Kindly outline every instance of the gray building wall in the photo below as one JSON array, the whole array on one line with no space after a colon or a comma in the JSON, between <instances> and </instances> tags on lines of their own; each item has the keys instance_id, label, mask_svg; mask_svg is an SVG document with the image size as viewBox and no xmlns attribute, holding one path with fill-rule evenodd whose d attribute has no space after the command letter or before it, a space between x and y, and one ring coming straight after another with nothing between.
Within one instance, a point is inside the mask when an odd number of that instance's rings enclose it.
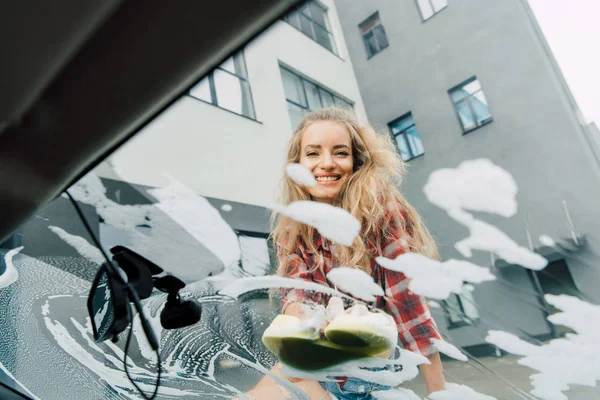
<instances>
[{"instance_id":1,"label":"gray building wall","mask_svg":"<svg viewBox=\"0 0 600 400\"><path fill-rule=\"evenodd\" d=\"M415 1L394 2L381 0L336 0L348 48L370 122L386 133L388 123L411 111L426 154L409 162L409 172L402 186L403 193L422 215L438 241L443 259L460 257L453 244L468 235L467 229L447 217L444 212L427 201L422 190L431 172L439 168L456 167L461 161L483 157L488 158L511 173L518 184L519 213L510 219L480 213L478 217L501 228L521 245L528 246L526 222L535 248L541 245L537 238L544 233L558 240L572 237L565 211L565 201L577 234L586 236L587 241L567 262L577 288L596 301L600 301L600 271L598 267L600 214L597 204L600 197L600 182L597 161L580 121L578 110L525 0L456 0L426 22L422 20ZM457 328L447 332L443 317L438 316L437 321L459 346L481 344L486 330L502 328L521 334L520 330L535 335L547 334L549 329L539 309L538 300L531 293L534 289L526 271L519 267L505 267L496 272L503 281L477 285L474 295L480 309L494 312L495 316L481 310L481 318L498 325ZM479 79L491 110L493 122L464 135L447 91L473 76ZM368 59L358 25L377 10L387 35L390 46ZM479 253L472 260L483 265L490 265L490 255Z\"/></svg>"}]
</instances>

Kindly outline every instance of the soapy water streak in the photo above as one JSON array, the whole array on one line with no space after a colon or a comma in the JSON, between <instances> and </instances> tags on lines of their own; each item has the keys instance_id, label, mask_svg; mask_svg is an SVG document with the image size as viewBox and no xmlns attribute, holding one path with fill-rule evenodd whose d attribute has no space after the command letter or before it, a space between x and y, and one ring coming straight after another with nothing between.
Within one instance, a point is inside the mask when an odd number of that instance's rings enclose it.
<instances>
[{"instance_id":1,"label":"soapy water streak","mask_svg":"<svg viewBox=\"0 0 600 400\"><path fill-rule=\"evenodd\" d=\"M308 399L307 395L299 388L287 380L277 376L259 362L236 354L229 343L220 343L218 351L207 351L195 352L189 347L197 347L192 343L201 336L197 329L192 329L189 335L172 332L164 333L160 351L163 355L161 386L158 392L160 398L204 398L204 397L229 399L235 396L240 399L248 399L246 395L234 385L225 383L217 374L217 360L224 357L254 369L262 374L271 376L280 385L289 391L293 399ZM120 347L110 342L99 344L94 342L89 318L83 323L72 317L67 323L52 318L52 307L48 299L41 308L44 325L61 349L95 374L103 382L121 396L132 399L140 398L123 371L123 363L124 353ZM130 357L127 361L131 376L144 391L151 393L154 388L153 384L156 374L155 358L147 356L152 354L141 351L142 358L138 357L134 360ZM143 334L139 325L134 325L135 338L142 338ZM148 315L153 314L150 305L144 304L145 311ZM138 345L146 340L137 340ZM229 300L220 298L223 303Z\"/></svg>"}]
</instances>

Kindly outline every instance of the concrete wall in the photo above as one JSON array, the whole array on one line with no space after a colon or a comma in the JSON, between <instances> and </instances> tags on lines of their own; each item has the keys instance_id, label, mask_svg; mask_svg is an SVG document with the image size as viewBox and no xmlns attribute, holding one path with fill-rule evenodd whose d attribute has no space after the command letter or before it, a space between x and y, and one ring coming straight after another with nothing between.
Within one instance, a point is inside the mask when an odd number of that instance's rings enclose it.
<instances>
[{"instance_id":1,"label":"concrete wall","mask_svg":"<svg viewBox=\"0 0 600 400\"><path fill-rule=\"evenodd\" d=\"M189 97L184 97L159 117L114 155L112 163L123 180L151 186L160 186L166 183L163 172L168 172L204 196L270 207L276 199L276 190L283 171L284 151L293 130L288 112L279 65L283 63L355 103L355 110L360 119L366 120L366 115L345 44L333 0L323 1L328 8L328 15L339 54L335 55L287 23L279 21L246 47L244 51L256 114L257 121L251 120Z\"/></svg>"},{"instance_id":2,"label":"concrete wall","mask_svg":"<svg viewBox=\"0 0 600 400\"><path fill-rule=\"evenodd\" d=\"M600 184L597 165L593 160L576 111L529 11L520 0L457 0L449 2L448 7L427 21L422 21L415 2L337 0L338 10L369 119L385 131L389 122L410 111L423 141L426 155L409 162L409 174L401 187L409 200L422 214L438 241L443 258L460 257L453 244L467 235L467 230L450 219L439 209L428 203L422 191L430 173L438 168L455 167L463 160L485 157L512 173L519 187L519 214L509 219L488 215L477 216L500 227L521 244L527 246L525 219L529 224L534 247L539 246L538 235L547 234L557 239L570 237L563 201L568 205L577 233L589 237L589 245L567 262L579 289L600 300L596 287L600 282L598 248L600 216L597 206L600 195ZM507 319L510 326L537 333L547 330L533 296L529 296L531 307L515 296L515 287L521 285L528 290L533 289L524 275L514 272L504 276L513 289L496 283L477 286L475 298L480 306L506 315L482 317L498 321ZM494 121L464 136L447 90L476 75L485 93ZM368 60L358 25L377 10L388 37L390 46ZM472 327L453 330L452 336L459 344L476 343ZM483 265L490 265L490 254L479 254L473 259Z\"/></svg>"}]
</instances>

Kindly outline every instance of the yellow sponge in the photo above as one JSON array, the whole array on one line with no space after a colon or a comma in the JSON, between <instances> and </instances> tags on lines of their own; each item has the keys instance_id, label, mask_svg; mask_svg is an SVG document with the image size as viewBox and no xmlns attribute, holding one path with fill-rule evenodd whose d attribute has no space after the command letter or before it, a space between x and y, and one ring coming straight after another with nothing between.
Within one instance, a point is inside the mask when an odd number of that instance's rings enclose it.
<instances>
[{"instance_id":1,"label":"yellow sponge","mask_svg":"<svg viewBox=\"0 0 600 400\"><path fill-rule=\"evenodd\" d=\"M262 339L265 346L277 356L281 362L298 369L309 370L316 370L328 367L351 360L382 354L393 350L397 341L397 331L393 319L385 313L371 313L363 306L354 306L334 319L324 330L325 337L321 337L315 328L306 324L296 316L278 315L264 333Z\"/></svg>"}]
</instances>

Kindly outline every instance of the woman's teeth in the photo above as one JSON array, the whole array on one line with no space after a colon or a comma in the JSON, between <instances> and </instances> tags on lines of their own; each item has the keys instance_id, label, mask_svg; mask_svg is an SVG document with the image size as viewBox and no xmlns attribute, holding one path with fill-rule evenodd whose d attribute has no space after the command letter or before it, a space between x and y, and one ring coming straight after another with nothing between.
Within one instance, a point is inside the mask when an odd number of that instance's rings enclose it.
<instances>
[{"instance_id":1,"label":"woman's teeth","mask_svg":"<svg viewBox=\"0 0 600 400\"><path fill-rule=\"evenodd\" d=\"M340 179L340 177L317 177L316 180L321 182L325 182L334 181Z\"/></svg>"}]
</instances>

